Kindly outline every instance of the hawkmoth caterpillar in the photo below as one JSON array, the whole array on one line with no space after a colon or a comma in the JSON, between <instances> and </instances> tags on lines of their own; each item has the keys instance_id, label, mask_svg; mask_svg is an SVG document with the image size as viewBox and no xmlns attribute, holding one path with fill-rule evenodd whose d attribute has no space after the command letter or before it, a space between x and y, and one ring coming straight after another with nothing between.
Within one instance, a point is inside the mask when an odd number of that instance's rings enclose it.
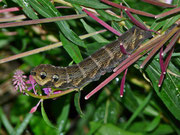
<instances>
[{"instance_id":1,"label":"hawkmoth caterpillar","mask_svg":"<svg viewBox=\"0 0 180 135\"><path fill-rule=\"evenodd\" d=\"M129 56L128 55L121 52L120 45L123 45L127 52L129 54L136 50L144 40L149 38L153 36L152 35L151 32L143 30L135 26L134 26L123 34L115 41L111 43L104 46L78 64L72 65L73 66L61 67L55 66L48 64L42 64L34 68L31 72L31 74L38 84L42 86L58 88L63 90L64 89L80 88L90 82L95 81L96 81L103 75L107 72L110 72L125 59Z\"/></svg>"}]
</instances>

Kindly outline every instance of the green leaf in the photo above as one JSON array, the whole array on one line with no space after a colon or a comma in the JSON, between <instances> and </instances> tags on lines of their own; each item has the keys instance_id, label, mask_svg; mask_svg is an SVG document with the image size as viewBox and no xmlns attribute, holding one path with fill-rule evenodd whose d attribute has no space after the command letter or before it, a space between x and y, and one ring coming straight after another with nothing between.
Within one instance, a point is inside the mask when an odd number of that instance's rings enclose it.
<instances>
[{"instance_id":1,"label":"green leaf","mask_svg":"<svg viewBox=\"0 0 180 135\"><path fill-rule=\"evenodd\" d=\"M6 129L9 134L11 134L15 131L14 130L12 126L8 120L8 119L4 113L1 107L0 108L0 119L2 122L2 123Z\"/></svg>"},{"instance_id":2,"label":"green leaf","mask_svg":"<svg viewBox=\"0 0 180 135\"><path fill-rule=\"evenodd\" d=\"M116 126L112 124L105 124L102 126L101 127L97 132L95 135L143 135L140 133L135 133L123 130L124 129L119 128Z\"/></svg>"},{"instance_id":3,"label":"green leaf","mask_svg":"<svg viewBox=\"0 0 180 135\"><path fill-rule=\"evenodd\" d=\"M30 44L30 39L28 38L23 38L22 41L22 47L20 51L21 52L25 51L25 50L27 46L29 42Z\"/></svg>"},{"instance_id":4,"label":"green leaf","mask_svg":"<svg viewBox=\"0 0 180 135\"><path fill-rule=\"evenodd\" d=\"M173 0L172 3L173 5L177 5L179 8L180 4L180 1L178 0Z\"/></svg>"},{"instance_id":5,"label":"green leaf","mask_svg":"<svg viewBox=\"0 0 180 135\"><path fill-rule=\"evenodd\" d=\"M165 21L157 22L156 21L151 25L150 29L152 29L156 31L158 31L164 24L165 26Z\"/></svg>"},{"instance_id":6,"label":"green leaf","mask_svg":"<svg viewBox=\"0 0 180 135\"><path fill-rule=\"evenodd\" d=\"M105 114L105 118L107 119L106 121L105 122L107 121L107 123L112 123L116 124L118 122L118 118L121 113L122 109L122 107L117 101L113 100L111 100L110 102L109 100L109 105L107 101L106 106L106 112L104 113L107 113L107 114ZM106 115L107 115L107 118L106 117Z\"/></svg>"},{"instance_id":7,"label":"green leaf","mask_svg":"<svg viewBox=\"0 0 180 135\"><path fill-rule=\"evenodd\" d=\"M148 121L134 121L131 125L130 127L129 125L128 131L137 132L142 132L140 133L145 132L145 129L148 123Z\"/></svg>"},{"instance_id":8,"label":"green leaf","mask_svg":"<svg viewBox=\"0 0 180 135\"><path fill-rule=\"evenodd\" d=\"M166 19L165 24L163 26L162 31L166 30L167 29L171 26L178 20L180 19L180 14L177 14L177 15L168 19Z\"/></svg>"},{"instance_id":9,"label":"green leaf","mask_svg":"<svg viewBox=\"0 0 180 135\"><path fill-rule=\"evenodd\" d=\"M57 131L57 129L53 128L52 128L46 124L44 120L42 118L41 113L40 115L37 111L35 114L37 114L33 116L29 124L28 130L30 128L32 133L30 134L37 135L49 135L53 134L51 135L56 135Z\"/></svg>"},{"instance_id":10,"label":"green leaf","mask_svg":"<svg viewBox=\"0 0 180 135\"><path fill-rule=\"evenodd\" d=\"M51 122L48 118L48 117L44 109L43 102L42 100L41 105L41 110L42 116L46 124L53 128L57 129Z\"/></svg>"},{"instance_id":11,"label":"green leaf","mask_svg":"<svg viewBox=\"0 0 180 135\"><path fill-rule=\"evenodd\" d=\"M125 92L123 97L122 98L122 102L131 112L135 112L133 111L136 110L138 107L138 103L135 96L130 87L127 83L125 86ZM118 98L120 98L119 94L118 93Z\"/></svg>"},{"instance_id":12,"label":"green leaf","mask_svg":"<svg viewBox=\"0 0 180 135\"><path fill-rule=\"evenodd\" d=\"M98 107L97 107L93 117L94 117L94 121L103 121L105 123L113 123L115 124L118 120L119 115L121 114L122 108L119 103L119 102L113 99L108 99L108 95L107 94L108 92L104 90L104 91L101 92L98 98L97 100L96 98L96 103Z\"/></svg>"},{"instance_id":13,"label":"green leaf","mask_svg":"<svg viewBox=\"0 0 180 135\"><path fill-rule=\"evenodd\" d=\"M57 11L58 11L51 2L52 1L44 0L37 0L40 4L44 6L45 9L46 7L46 11L50 12L47 14L55 15L59 14L54 12Z\"/></svg>"},{"instance_id":14,"label":"green leaf","mask_svg":"<svg viewBox=\"0 0 180 135\"><path fill-rule=\"evenodd\" d=\"M30 6L27 0L12 0L18 4L20 5L18 6L21 6L23 11L27 14L26 15L32 19L38 19L38 17Z\"/></svg>"},{"instance_id":15,"label":"green leaf","mask_svg":"<svg viewBox=\"0 0 180 135\"><path fill-rule=\"evenodd\" d=\"M118 101L124 105L129 111L133 112L135 112L133 111L137 109L139 104L138 103L135 94L132 90L129 84L127 83L125 83L125 89L124 96L122 97L120 97L120 93L119 89L113 92L113 97ZM119 81L115 81L113 82L114 84L115 85L119 84ZM118 80L120 80L123 78L119 77Z\"/></svg>"},{"instance_id":16,"label":"green leaf","mask_svg":"<svg viewBox=\"0 0 180 135\"><path fill-rule=\"evenodd\" d=\"M110 14L109 14L103 10L96 10L98 14L99 14L106 19L110 21L122 21L126 19L124 18L119 18L115 16L113 16Z\"/></svg>"},{"instance_id":17,"label":"green leaf","mask_svg":"<svg viewBox=\"0 0 180 135\"><path fill-rule=\"evenodd\" d=\"M82 118L85 117L84 114L81 109L80 102L80 96L81 94L79 90L75 95L74 98L74 103L76 110Z\"/></svg>"},{"instance_id":18,"label":"green leaf","mask_svg":"<svg viewBox=\"0 0 180 135\"><path fill-rule=\"evenodd\" d=\"M65 102L64 102L62 110L58 118L57 122L58 130L58 134L60 134L64 132L67 122L70 109L70 97L68 96L65 100Z\"/></svg>"},{"instance_id":19,"label":"green leaf","mask_svg":"<svg viewBox=\"0 0 180 135\"><path fill-rule=\"evenodd\" d=\"M124 31L122 26L120 26L118 22L112 21L111 26L112 24L112 27L121 33L122 33L126 32Z\"/></svg>"},{"instance_id":20,"label":"green leaf","mask_svg":"<svg viewBox=\"0 0 180 135\"><path fill-rule=\"evenodd\" d=\"M120 97L120 93L119 89L113 92L113 97L118 101L124 105L129 111L133 112L135 112L133 111L137 109L139 104L138 103L134 92L132 92L132 90L129 84L127 82L125 85L125 89L124 96L122 97ZM115 81L112 83L116 86L118 83L119 85L119 81ZM119 80L123 79L119 77Z\"/></svg>"},{"instance_id":21,"label":"green leaf","mask_svg":"<svg viewBox=\"0 0 180 135\"><path fill-rule=\"evenodd\" d=\"M90 121L90 130L87 135L92 135L102 126L102 122L96 122L92 121L91 123Z\"/></svg>"},{"instance_id":22,"label":"green leaf","mask_svg":"<svg viewBox=\"0 0 180 135\"><path fill-rule=\"evenodd\" d=\"M153 132L150 132L151 135L165 135L176 134L171 126L167 124L163 124L159 125Z\"/></svg>"},{"instance_id":23,"label":"green leaf","mask_svg":"<svg viewBox=\"0 0 180 135\"><path fill-rule=\"evenodd\" d=\"M67 2L74 4L82 5L88 7L94 8L97 9L104 9L111 8L111 7L105 4L101 3L99 2L101 1L95 0L64 0Z\"/></svg>"},{"instance_id":24,"label":"green leaf","mask_svg":"<svg viewBox=\"0 0 180 135\"><path fill-rule=\"evenodd\" d=\"M43 59L44 61L44 57L39 54L34 54L36 55L33 55L22 58L24 61L33 67L39 65L42 61ZM16 49L15 47L11 47L11 50L15 53L17 54L20 53L20 50Z\"/></svg>"},{"instance_id":25,"label":"green leaf","mask_svg":"<svg viewBox=\"0 0 180 135\"><path fill-rule=\"evenodd\" d=\"M176 77L180 76L180 69L176 68L178 67L180 63L179 64L180 60L177 56L177 58L174 59L177 60L178 64L176 65L174 65L171 61L170 64L168 66L169 70L167 71L170 73L175 75L173 76L178 76Z\"/></svg>"},{"instance_id":26,"label":"green leaf","mask_svg":"<svg viewBox=\"0 0 180 135\"><path fill-rule=\"evenodd\" d=\"M7 4L6 0L2 0L2 1L6 6Z\"/></svg>"},{"instance_id":27,"label":"green leaf","mask_svg":"<svg viewBox=\"0 0 180 135\"><path fill-rule=\"evenodd\" d=\"M134 119L141 113L139 112L143 112L142 111L148 103L150 100L152 96L152 91L151 91L146 98L145 98L143 103L139 105L139 106L135 111L131 117L129 118L128 122L124 125L124 129L127 129L129 125L134 121L132 120L136 120Z\"/></svg>"},{"instance_id":28,"label":"green leaf","mask_svg":"<svg viewBox=\"0 0 180 135\"><path fill-rule=\"evenodd\" d=\"M84 19L80 19L80 20L82 23L87 32L90 33L96 32L98 30L96 30L92 27L86 23ZM95 34L97 35L92 36L93 39L98 42L108 42L104 37L99 34ZM72 5L76 8L76 9L79 14L83 14L81 13L83 12L81 7L75 4Z\"/></svg>"},{"instance_id":29,"label":"green leaf","mask_svg":"<svg viewBox=\"0 0 180 135\"><path fill-rule=\"evenodd\" d=\"M40 14L43 16L47 17L45 18L52 17L53 17L53 14L50 14L52 13L43 6L36 0L33 0L29 1L29 2L34 9Z\"/></svg>"},{"instance_id":30,"label":"green leaf","mask_svg":"<svg viewBox=\"0 0 180 135\"><path fill-rule=\"evenodd\" d=\"M62 15L60 13L49 0L45 0L41 1L37 2L37 0L32 0L28 2L31 4L31 5L38 13L47 18L53 17L57 17ZM67 22L65 21L58 21L56 22L55 22L58 26L61 31L66 37L68 39L72 42L80 46L85 47L84 43L70 28ZM39 2L43 3L41 4L39 4Z\"/></svg>"},{"instance_id":31,"label":"green leaf","mask_svg":"<svg viewBox=\"0 0 180 135\"><path fill-rule=\"evenodd\" d=\"M15 132L16 133L11 134L14 135L21 135L26 129L33 115L30 113L28 114L27 114L23 121L18 127Z\"/></svg>"},{"instance_id":32,"label":"green leaf","mask_svg":"<svg viewBox=\"0 0 180 135\"><path fill-rule=\"evenodd\" d=\"M176 57L175 59L173 58L172 60L173 64L171 64L176 66L176 67L180 67L180 57ZM174 54L176 54L175 52ZM176 68L176 69L177 69L178 68ZM173 69L173 71L174 71L174 70ZM178 73L179 73L179 72L178 71Z\"/></svg>"},{"instance_id":33,"label":"green leaf","mask_svg":"<svg viewBox=\"0 0 180 135\"><path fill-rule=\"evenodd\" d=\"M8 45L10 41L7 39L0 39L0 48L2 48L7 45Z\"/></svg>"},{"instance_id":34,"label":"green leaf","mask_svg":"<svg viewBox=\"0 0 180 135\"><path fill-rule=\"evenodd\" d=\"M180 120L180 82L180 78L174 76L168 73L167 73L165 78L161 87L161 89L159 89L158 84L160 76L160 72L161 74L159 63L155 60L154 60L147 66L146 71L147 73L157 94L166 106L175 117L176 119ZM173 63L170 63L170 65L168 69L171 71L173 71L173 69L171 69L171 64Z\"/></svg>"},{"instance_id":35,"label":"green leaf","mask_svg":"<svg viewBox=\"0 0 180 135\"><path fill-rule=\"evenodd\" d=\"M69 41L61 34L60 37L62 43L64 48L75 62L76 63L78 63L82 61L84 59L82 57L79 49L76 45Z\"/></svg>"},{"instance_id":36,"label":"green leaf","mask_svg":"<svg viewBox=\"0 0 180 135\"><path fill-rule=\"evenodd\" d=\"M132 125L127 129L130 131L135 132L139 132L149 135L168 135L174 133L175 135L174 129L173 131L172 125L168 124L165 124L161 123L156 127L158 128L156 128L152 131L148 133L146 133L145 128L146 130L146 126L150 123L147 121L140 121L132 123Z\"/></svg>"},{"instance_id":37,"label":"green leaf","mask_svg":"<svg viewBox=\"0 0 180 135\"><path fill-rule=\"evenodd\" d=\"M150 116L151 116L155 117L159 115L158 108L159 110L158 106L155 105L155 106L151 106L152 101L151 99L151 103L144 109L143 114ZM143 102L144 102L144 100L140 101ZM156 106L157 108L154 107ZM156 104L156 103L155 102L155 104Z\"/></svg>"},{"instance_id":38,"label":"green leaf","mask_svg":"<svg viewBox=\"0 0 180 135\"><path fill-rule=\"evenodd\" d=\"M150 132L154 130L156 127L157 129L157 127L159 124L161 119L160 115L159 115L155 117L151 123L147 126L145 130L148 132Z\"/></svg>"},{"instance_id":39,"label":"green leaf","mask_svg":"<svg viewBox=\"0 0 180 135\"><path fill-rule=\"evenodd\" d=\"M89 25L88 25L82 18L81 21L84 26L84 27L88 33L92 33L97 31ZM93 39L100 43L104 42L108 42L108 40L107 40L99 34L98 34L91 37L95 38Z\"/></svg>"}]
</instances>

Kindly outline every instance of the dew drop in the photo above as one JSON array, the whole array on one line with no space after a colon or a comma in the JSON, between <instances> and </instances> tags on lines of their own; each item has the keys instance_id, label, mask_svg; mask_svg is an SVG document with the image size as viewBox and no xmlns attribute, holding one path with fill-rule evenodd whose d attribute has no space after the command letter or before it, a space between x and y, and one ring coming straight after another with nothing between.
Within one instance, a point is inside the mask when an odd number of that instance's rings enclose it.
<instances>
[{"instance_id":1,"label":"dew drop","mask_svg":"<svg viewBox=\"0 0 180 135\"><path fill-rule=\"evenodd\" d=\"M116 82L119 82L121 80L117 77L115 78Z\"/></svg>"},{"instance_id":2,"label":"dew drop","mask_svg":"<svg viewBox=\"0 0 180 135\"><path fill-rule=\"evenodd\" d=\"M27 7L28 7L28 3L24 0L23 1L24 5Z\"/></svg>"},{"instance_id":3,"label":"dew drop","mask_svg":"<svg viewBox=\"0 0 180 135\"><path fill-rule=\"evenodd\" d=\"M109 113L113 114L116 112L112 111Z\"/></svg>"},{"instance_id":4,"label":"dew drop","mask_svg":"<svg viewBox=\"0 0 180 135\"><path fill-rule=\"evenodd\" d=\"M172 0L167 0L165 1L167 4L171 4L172 2Z\"/></svg>"},{"instance_id":5,"label":"dew drop","mask_svg":"<svg viewBox=\"0 0 180 135\"><path fill-rule=\"evenodd\" d=\"M6 3L4 6L3 4L3 8L7 8L7 7Z\"/></svg>"}]
</instances>

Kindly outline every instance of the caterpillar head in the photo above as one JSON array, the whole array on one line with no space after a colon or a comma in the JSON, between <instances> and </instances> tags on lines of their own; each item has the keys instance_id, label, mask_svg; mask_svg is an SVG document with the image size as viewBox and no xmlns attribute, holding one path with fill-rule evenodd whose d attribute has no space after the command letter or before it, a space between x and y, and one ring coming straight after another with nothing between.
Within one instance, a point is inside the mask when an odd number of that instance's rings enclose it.
<instances>
[{"instance_id":1,"label":"caterpillar head","mask_svg":"<svg viewBox=\"0 0 180 135\"><path fill-rule=\"evenodd\" d=\"M47 64L42 64L38 66L33 69L30 74L31 74L37 83L42 86L55 87L54 85L56 84L53 84L59 81L59 75L57 69L57 67Z\"/></svg>"}]
</instances>

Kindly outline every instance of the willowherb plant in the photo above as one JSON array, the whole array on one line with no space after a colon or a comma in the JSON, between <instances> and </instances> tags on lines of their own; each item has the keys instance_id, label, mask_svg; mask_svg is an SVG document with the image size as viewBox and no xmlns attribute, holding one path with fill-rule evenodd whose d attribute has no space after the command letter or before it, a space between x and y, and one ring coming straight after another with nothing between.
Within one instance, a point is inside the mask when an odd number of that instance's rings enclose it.
<instances>
[{"instance_id":1,"label":"willowherb plant","mask_svg":"<svg viewBox=\"0 0 180 135\"><path fill-rule=\"evenodd\" d=\"M117 76L119 74L124 70L126 70L122 80L121 85L120 96L122 97L123 96L123 92L125 81L125 77L127 73L127 68L145 54L152 50L152 51L140 67L143 68L146 63L151 59L153 55L155 55L157 51L161 48L160 55L160 65L162 73L161 74L158 86L161 87L168 65L169 62L173 51L174 50L173 46L177 40L179 36L179 32L178 28L179 22L176 22L176 30L173 29L169 30L170 36L167 34L162 35L158 32L154 30L146 28L146 26L138 21L133 16L130 12L131 12L146 16L153 17L157 18L157 14L156 16L142 11L140 11L130 8L111 2L107 0L102 0L102 2L106 3L115 7L124 9L125 12L134 24L143 29L147 31L155 32L157 34L161 36L151 42L143 48L131 55L129 53L129 58L123 61L118 67L114 69L114 73L104 81L98 86L89 94L84 98L87 99L91 97L92 95L98 91ZM42 95L38 96L37 91L35 87L37 84L31 75L30 74L29 79L26 83L33 85L27 88L25 83L23 81L25 77L26 76L22 76L20 82L15 79L13 79L15 85L15 89L16 89L20 88L20 92L22 92L26 87L29 92L32 88L36 97L40 98L44 97ZM121 35L119 32L97 17L92 13L87 10L87 9L83 8L83 11L86 13L106 28L114 33L119 36ZM54 98L63 95L61 91L59 92L53 92L51 88L43 88L44 92L47 96L46 98ZM171 36L173 36L173 38L165 50L164 53L166 53L170 50L172 50L171 51L164 63L163 61L163 45L168 41ZM123 54L127 54L126 49L124 49L123 44L120 44L120 47ZM162 6L168 6L168 4L162 5L161 4L163 3L159 3ZM48 21L49 20L50 19L44 19L45 20L44 22ZM142 55L141 52L145 52L143 51L147 52ZM70 89L70 93L71 92L75 90ZM37 21L39 20L32 22L33 23L39 22ZM15 73L15 77L19 73ZM167 12L167 15L169 15L169 12ZM162 17L160 14L158 17ZM30 21L29 22L27 22L28 25ZM21 74L23 73L21 70ZM175 11L178 12L179 10ZM49 21L50 23L52 20ZM172 32L170 31L175 30ZM150 3L153 4L155 4L154 3ZM6 27L6 25L3 26ZM60 95L58 94L61 93ZM26 21L25 24L26 25Z\"/></svg>"},{"instance_id":2,"label":"willowherb plant","mask_svg":"<svg viewBox=\"0 0 180 135\"><path fill-rule=\"evenodd\" d=\"M24 91L27 87L25 81L25 79L28 77L24 75L23 76L24 72L20 70L16 70L14 73L13 80L12 79L14 87L16 91L19 89L21 93L22 91L23 93L23 89Z\"/></svg>"},{"instance_id":3,"label":"willowherb plant","mask_svg":"<svg viewBox=\"0 0 180 135\"><path fill-rule=\"evenodd\" d=\"M55 7L49 0L33 0L31 1L26 1L30 8L32 14L28 14L28 11L24 5L17 2L21 7L14 7L1 10L2 13L8 11L9 12L19 11L23 10L26 15L33 20L28 20L17 22L4 23L0 24L0 28L4 28L29 25L36 24L40 24L52 22L56 22L60 34L59 36L62 42L60 42L44 47L17 54L6 58L0 59L0 63L7 62L42 52L59 47L63 47L77 65L82 61L81 48L86 49L87 47L82 39L93 36L97 44L100 42L108 41L104 37L100 36L94 37L94 35L104 32L108 30L111 35L120 36L134 25L145 31L151 32L153 36L145 41L139 48L134 50L133 53L129 53L125 48L126 45L119 43L120 53L128 57L113 69L113 73L93 89L90 93L85 96L86 100L104 87L121 73L124 72L120 83L119 100L124 100L126 95L125 90L126 81L126 76L130 70L129 67L136 63L136 68L138 64L139 71L146 73L148 79L147 79L155 90L157 94L163 102L175 117L180 121L180 116L179 103L180 99L178 95L180 95L179 87L178 80L178 73L170 70L175 69L171 63L171 58L176 55L180 56L176 51L175 43L176 44L180 36L180 18L179 14L180 10L180 3L176 0L174 5L168 2L167 3L151 0L143 0L146 4L159 6L165 8L169 8L158 14L149 13L132 8L124 1L115 2L107 0L93 1L84 1L80 0L74 1L66 0L66 5ZM65 90L55 87L51 87L53 83L59 80L61 76L54 74L54 71L50 72L52 76L52 80L47 83L42 82L40 85L36 78L32 78L37 74L32 72L33 75L25 76L23 71L17 70L14 74L13 79L13 83L15 90L19 90L22 93L32 97L40 99L37 104L30 111L30 113L34 113L42 102L47 99L55 99L62 96L67 95L75 91L78 92L85 90L86 85L79 88L69 87ZM89 34L84 35L79 37L69 26L66 20L76 19L81 18L81 22L83 26ZM89 17L89 23L93 22L97 24L98 28L102 26L105 30L96 31L89 25L85 22L85 17ZM77 14L62 16L58 9L75 10ZM75 103L76 108L81 116L84 116L80 108L80 99L76 97L75 100L78 103ZM127 128L137 116L135 113L124 127ZM152 19L154 21L150 22L148 20L139 18L138 16L145 16ZM41 79L46 78L47 74L42 67L43 71L41 75ZM173 87L167 83L171 80ZM150 100L151 94L147 98L147 102ZM38 19L39 15L45 18ZM113 25L108 25L110 21ZM172 78L176 76L176 80ZM108 88L107 86L104 90ZM110 96L114 94L109 94ZM106 105L107 109L108 105ZM105 124L106 120L104 120Z\"/></svg>"}]
</instances>

